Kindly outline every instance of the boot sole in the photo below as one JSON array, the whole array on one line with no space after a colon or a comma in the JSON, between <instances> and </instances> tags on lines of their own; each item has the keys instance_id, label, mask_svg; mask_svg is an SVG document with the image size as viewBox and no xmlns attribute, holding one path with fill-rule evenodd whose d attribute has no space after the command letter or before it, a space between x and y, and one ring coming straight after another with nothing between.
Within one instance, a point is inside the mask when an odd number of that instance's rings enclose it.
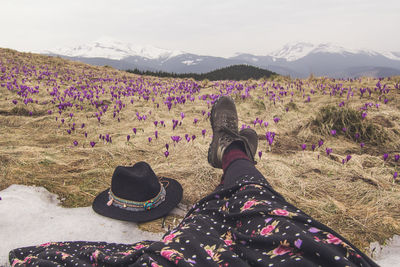
<instances>
[{"instance_id":1,"label":"boot sole","mask_svg":"<svg viewBox=\"0 0 400 267\"><path fill-rule=\"evenodd\" d=\"M209 147L208 152L208 160L209 164L213 167L218 168L218 166L216 166L211 162L215 162L212 160L212 156L211 149L214 145L215 141L216 141L214 137ZM213 115L215 111L215 107L216 107L218 102L220 101L221 97L219 97L213 105L211 111L210 117L210 121L213 132L214 132L214 124Z\"/></svg>"}]
</instances>

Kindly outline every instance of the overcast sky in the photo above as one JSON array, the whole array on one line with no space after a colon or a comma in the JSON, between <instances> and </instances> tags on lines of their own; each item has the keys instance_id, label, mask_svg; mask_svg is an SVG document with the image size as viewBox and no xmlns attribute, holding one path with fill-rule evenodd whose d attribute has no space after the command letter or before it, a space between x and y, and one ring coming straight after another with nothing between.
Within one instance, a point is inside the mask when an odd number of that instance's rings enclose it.
<instances>
[{"instance_id":1,"label":"overcast sky","mask_svg":"<svg viewBox=\"0 0 400 267\"><path fill-rule=\"evenodd\" d=\"M230 56L237 52L245 52L261 55L280 48L285 44L291 42L310 42L316 44L330 42L349 48L363 48L381 51L400 51L400 0L394 0L272 0L113 0L0 0L0 47L7 47L22 51L37 51L92 42L100 38L108 37L138 45L151 45L167 49L173 49L205 55Z\"/></svg>"}]
</instances>

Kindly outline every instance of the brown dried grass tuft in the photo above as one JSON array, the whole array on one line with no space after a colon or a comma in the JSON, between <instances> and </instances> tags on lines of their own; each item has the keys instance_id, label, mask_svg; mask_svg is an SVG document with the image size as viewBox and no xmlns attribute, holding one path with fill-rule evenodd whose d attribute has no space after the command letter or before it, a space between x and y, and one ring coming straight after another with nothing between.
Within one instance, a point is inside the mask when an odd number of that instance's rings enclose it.
<instances>
[{"instance_id":1,"label":"brown dried grass tuft","mask_svg":"<svg viewBox=\"0 0 400 267\"><path fill-rule=\"evenodd\" d=\"M370 242L377 241L381 243L400 231L400 184L393 182L393 172L399 169L399 165L393 161L393 156L385 163L382 158L383 153L400 153L400 125L399 90L392 90L385 96L391 99L388 104L369 111L367 117L354 132L369 128L364 123L387 133L387 141L371 136L372 140L361 149L358 142L343 135L331 136L326 132L335 126L340 132L342 125L351 129L360 123L349 115L367 102L379 102L379 95L375 92L369 99L354 97L345 103L347 110L341 111L334 107L345 99L337 95L331 97L320 90L322 82L326 88L339 82L324 78L314 78L307 80L291 80L286 77L279 77L272 81L242 81L243 87L256 86L248 92L252 97L243 100L239 93L235 95L240 124L251 125L257 117L270 123L267 128L258 125L254 127L260 138L259 150L264 152L257 166L274 188L298 207L343 235L366 252ZM177 179L184 188L183 204L190 205L212 191L219 182L222 172L209 166L206 159L208 147L212 134L208 119L201 115L201 110L210 111L210 105L197 99L200 94L219 94L219 87L208 81L199 82L202 87L194 102L187 101L184 105L177 105L169 111L162 103L162 97L156 96L154 101L160 103L160 108L156 108L152 101L146 102L135 97L134 104L126 103L128 107L120 114L120 123L110 116L104 116L100 124L92 115L97 110L85 103L83 112L74 111L74 120L86 123L85 129L78 128L71 135L65 131L73 120L67 118L64 126L55 121L55 114L49 115L46 111L55 108L45 88L53 88L51 80L42 80L37 103L12 105L11 100L15 98L15 93L0 86L0 190L12 184L20 184L42 186L59 195L63 205L69 207L89 206L96 195L109 187L114 168L119 165L130 165L142 160L148 162L159 175ZM63 75L82 76L89 80L98 77L111 77L122 80L139 77L107 67L96 67L61 59L0 49L0 58L7 68L24 64L47 67L58 72L58 84ZM369 77L353 81L340 81L344 87L374 87L377 81ZM295 93L272 102L267 92L279 84L279 88ZM187 133L197 137L194 142L187 143L184 139L174 146L169 136ZM324 110L330 110L332 119L341 118L337 121L322 121L320 126L311 125L310 121L317 120ZM270 148L265 141L265 131L277 132L275 143ZM114 143L106 144L98 141L98 133L111 134ZM150 83L171 83L179 80L141 77ZM179 118L181 112L186 113L181 125L172 131L171 120ZM321 138L325 140L324 146L313 152L309 148ZM311 95L311 102L305 102L302 89L307 93L312 89L317 92ZM153 120L165 120L167 128L153 126ZM148 121L144 122L136 119L136 112L148 115ZM392 89L399 77L383 80ZM166 159L164 154L166 142L170 144L170 156ZM31 77L25 84L33 87L39 82ZM159 222L154 222L145 229L159 229ZM344 165L340 161L351 153L352 159ZM70 87L73 82L64 80L61 89ZM325 147L334 148L330 157L326 156ZM105 83L105 88L124 84ZM93 149L89 145L90 140L98 142ZM273 117L280 117L281 121L277 124L273 122ZM299 146L307 143L307 150L303 152ZM202 138L201 129L207 129L206 137ZM159 130L159 139L154 138L154 130ZM132 136L130 142L125 141L127 133ZM88 139L83 138L84 130L88 130ZM194 117L199 119L198 126L193 124ZM79 146L73 146L73 140L78 140ZM37 111L34 116L29 116L29 111ZM132 131L133 126L138 129L135 136ZM153 137L152 143L148 143L148 136ZM99 100L109 101L108 97Z\"/></svg>"}]
</instances>

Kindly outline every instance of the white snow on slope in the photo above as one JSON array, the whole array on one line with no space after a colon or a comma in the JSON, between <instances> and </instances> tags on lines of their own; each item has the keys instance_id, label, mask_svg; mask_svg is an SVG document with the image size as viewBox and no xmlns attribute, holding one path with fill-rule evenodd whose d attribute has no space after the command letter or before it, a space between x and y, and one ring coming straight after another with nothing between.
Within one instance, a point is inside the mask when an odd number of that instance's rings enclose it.
<instances>
[{"instance_id":1,"label":"white snow on slope","mask_svg":"<svg viewBox=\"0 0 400 267\"><path fill-rule=\"evenodd\" d=\"M382 55L391 59L400 60L400 54L393 52L377 52L372 50L364 49L350 49L331 43L314 44L302 42L295 43L291 43L287 44L281 49L275 51L269 54L274 59L285 59L288 61L294 61L304 57L310 54L317 53L332 53L345 55L348 54L362 54L372 56Z\"/></svg>"},{"instance_id":2,"label":"white snow on slope","mask_svg":"<svg viewBox=\"0 0 400 267\"><path fill-rule=\"evenodd\" d=\"M381 52L382 55L390 59L396 60L400 60L400 52Z\"/></svg>"},{"instance_id":3,"label":"white snow on slope","mask_svg":"<svg viewBox=\"0 0 400 267\"><path fill-rule=\"evenodd\" d=\"M101 57L111 59L120 60L126 57L131 56L139 56L144 57L150 59L157 59L162 58L164 59L176 56L184 53L185 52L174 50L169 50L156 47L148 45L147 46L135 45L128 43L122 42L118 40L108 37L104 37L97 40L91 43L85 44L80 45L72 47L61 47L46 51L43 53L51 53L73 57L86 57L90 58L97 57Z\"/></svg>"},{"instance_id":4,"label":"white snow on slope","mask_svg":"<svg viewBox=\"0 0 400 267\"><path fill-rule=\"evenodd\" d=\"M315 46L310 43L301 42L297 43L291 43L287 44L281 49L275 51L270 54L268 54L274 58L283 58L287 60L288 61L294 61L303 57L309 54Z\"/></svg>"}]
</instances>

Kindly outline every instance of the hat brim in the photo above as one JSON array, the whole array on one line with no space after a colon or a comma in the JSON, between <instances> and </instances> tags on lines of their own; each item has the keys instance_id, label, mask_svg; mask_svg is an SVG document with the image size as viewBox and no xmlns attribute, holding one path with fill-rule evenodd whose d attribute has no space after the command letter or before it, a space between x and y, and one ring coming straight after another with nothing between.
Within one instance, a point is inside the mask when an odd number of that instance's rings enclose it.
<instances>
[{"instance_id":1,"label":"hat brim","mask_svg":"<svg viewBox=\"0 0 400 267\"><path fill-rule=\"evenodd\" d=\"M119 220L137 222L145 222L157 219L164 216L170 212L174 208L178 205L182 198L183 190L181 185L175 180L170 178L162 177L162 181L168 181L168 185L165 187L166 193L164 201L156 207L149 210L141 211L131 211L117 207L112 205L108 207L107 203L109 200L109 189L105 190L96 197L93 202L92 207L95 212L101 215Z\"/></svg>"}]
</instances>

